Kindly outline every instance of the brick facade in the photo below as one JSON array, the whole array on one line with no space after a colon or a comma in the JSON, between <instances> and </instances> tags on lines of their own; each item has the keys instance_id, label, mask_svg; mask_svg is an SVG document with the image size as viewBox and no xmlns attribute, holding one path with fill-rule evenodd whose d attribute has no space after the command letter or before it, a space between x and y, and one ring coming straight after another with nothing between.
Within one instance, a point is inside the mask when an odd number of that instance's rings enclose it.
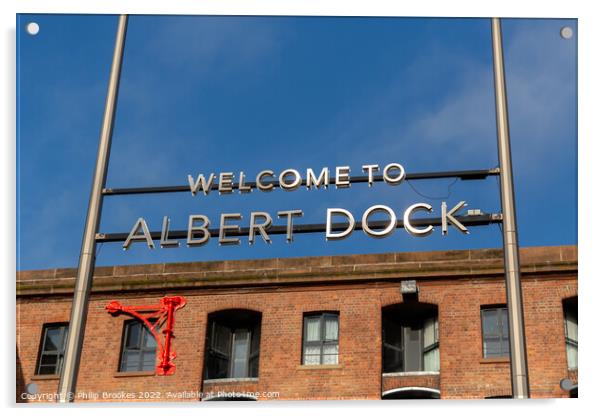
<instances>
[{"instance_id":1,"label":"brick facade","mask_svg":"<svg viewBox=\"0 0 602 416\"><path fill-rule=\"evenodd\" d=\"M437 390L445 400L511 395L509 359L483 359L480 310L483 305L505 304L501 250L456 251L366 255L104 267L97 268L90 304L78 383L78 401L120 401L151 400L174 401L199 400L198 393L241 392L277 392L258 400L351 399L380 399L384 391L415 387ZM576 370L568 372L565 345L562 300L577 295L577 249L573 246L527 248L521 250L523 290L531 397L568 397L568 393L559 388L560 379L569 377L576 383ZM17 401L28 401L22 395L26 384L35 382L39 393L56 393L58 377L34 375L43 324L68 321L75 269L38 270L17 273ZM400 280L416 279L419 289L418 301L438 306L440 373L382 375L381 311L384 306L404 302L399 290ZM185 295L188 304L176 314L175 341L177 370L174 376L158 376L151 373L118 373L122 337L123 321L131 318L108 314L104 307L113 299L129 305L153 304L166 295ZM208 316L211 312L235 308L261 312L259 375L255 379L203 381ZM303 314L311 311L339 311L339 364L315 366L302 365Z\"/></svg>"}]
</instances>

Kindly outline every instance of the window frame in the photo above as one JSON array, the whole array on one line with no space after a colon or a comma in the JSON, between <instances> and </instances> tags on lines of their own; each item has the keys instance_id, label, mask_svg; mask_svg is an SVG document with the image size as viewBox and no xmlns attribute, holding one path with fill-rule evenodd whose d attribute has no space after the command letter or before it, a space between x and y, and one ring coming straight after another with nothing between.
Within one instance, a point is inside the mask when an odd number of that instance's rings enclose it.
<instances>
[{"instance_id":1,"label":"window frame","mask_svg":"<svg viewBox=\"0 0 602 416\"><path fill-rule=\"evenodd\" d=\"M507 305L487 305L481 306L480 313L481 321L482 357L485 359L497 359L509 357L510 351L509 334L508 335L505 341L504 340L503 326L502 322L503 316L503 311L505 311L506 323L506 330L509 332L509 318ZM496 311L496 326L497 330L495 334L485 332L485 325L484 312L487 311ZM492 354L491 352L488 353L485 348L486 344L486 338L489 338L494 335L498 337L495 342L500 346L500 351L503 351L503 345L507 344L507 353Z\"/></svg>"},{"instance_id":2,"label":"window frame","mask_svg":"<svg viewBox=\"0 0 602 416\"><path fill-rule=\"evenodd\" d=\"M243 325L236 325L225 322L217 317L213 316L208 318L207 336L205 340L206 344L206 356L204 360L204 368L203 373L206 380L214 380L258 378L259 374L259 363L261 344L261 336L262 314L255 311L249 311L256 314L251 321ZM245 376L235 376L236 366L234 354L235 345L235 341L237 334L245 334L246 338L245 371ZM227 337L228 341L227 352L220 350L216 344L217 342L218 326L228 331L227 334L221 334ZM225 366L225 376L216 376L221 373L214 374L213 362L210 360L221 360ZM219 312L227 312L232 310L217 311Z\"/></svg>"},{"instance_id":3,"label":"window frame","mask_svg":"<svg viewBox=\"0 0 602 416\"><path fill-rule=\"evenodd\" d=\"M421 365L422 371L432 371L430 370L426 370L425 359L426 354L430 352L435 350L439 350L439 321L438 316L432 316L434 317L429 317L423 320L422 331L422 361ZM433 344L426 345L426 325L429 320L433 320ZM439 355L438 364L439 369L435 371L440 371L440 357Z\"/></svg>"},{"instance_id":4,"label":"window frame","mask_svg":"<svg viewBox=\"0 0 602 416\"><path fill-rule=\"evenodd\" d=\"M382 365L381 365L383 373L405 372L405 347L403 326L399 325L395 322L387 318L383 317L382 319L381 338L382 346L381 350L382 360ZM393 367L397 370L400 367L400 371L384 371L386 362L385 358L387 350L392 351L398 355L398 360L394 363L389 363L389 367ZM400 346L386 342L391 338L386 336L388 332L386 327L389 326L394 327L399 335Z\"/></svg>"},{"instance_id":5,"label":"window frame","mask_svg":"<svg viewBox=\"0 0 602 416\"><path fill-rule=\"evenodd\" d=\"M230 335L231 340L230 342L229 363L228 374L229 378L248 378L250 374L250 368L251 344L252 330L248 328L232 328ZM241 376L236 376L237 367L236 356L235 352L237 347L236 341L241 335L245 335L243 340L245 352L243 359L244 369L245 374Z\"/></svg>"},{"instance_id":6,"label":"window frame","mask_svg":"<svg viewBox=\"0 0 602 416\"><path fill-rule=\"evenodd\" d=\"M440 373L440 353L439 308L437 304L419 303L413 304L394 304L383 307L381 313L381 370L383 374L422 373ZM432 340L427 344L429 322L432 329ZM433 353L437 360L431 355L428 370L427 366L427 355ZM394 339L398 344L389 342ZM395 309L400 307L406 308L402 310ZM416 334L417 338L412 335Z\"/></svg>"},{"instance_id":7,"label":"window frame","mask_svg":"<svg viewBox=\"0 0 602 416\"><path fill-rule=\"evenodd\" d=\"M69 322L57 322L55 323L45 323L42 327L42 332L39 347L35 370L35 376L48 376L59 375L61 372L64 359L66 339L68 335L69 327ZM54 328L60 328L61 345L57 347L57 352L45 352L47 334L49 329L53 329ZM57 356L57 362L53 373L41 373L40 370L42 366L46 367L50 367L50 365L42 365L43 357L48 355Z\"/></svg>"},{"instance_id":8,"label":"window frame","mask_svg":"<svg viewBox=\"0 0 602 416\"><path fill-rule=\"evenodd\" d=\"M119 358L118 369L118 373L148 372L155 372L157 364L157 347L156 340L150 330L143 321L136 319L129 319L124 321L122 332L122 336L121 349ZM127 344L129 332L129 328L135 324L141 327L141 336L138 341L138 348L128 348ZM138 351L137 368L134 370L127 370L124 368L126 353L130 351ZM144 369L143 366L144 361L143 357L145 352L149 352L153 350L155 358L152 369ZM146 338L150 336L155 341L155 345L152 349L149 347L145 347ZM156 319L152 319L148 322L155 323Z\"/></svg>"},{"instance_id":9,"label":"window frame","mask_svg":"<svg viewBox=\"0 0 602 416\"><path fill-rule=\"evenodd\" d=\"M571 318L574 318L575 324L578 329L578 318L577 298L568 298L563 301L563 325L565 341L565 351L567 358L567 366L569 370L578 370L578 334L576 339L572 339L569 335L568 321L569 322L568 316L570 311ZM577 352L577 366L571 366L569 362L569 347L574 347ZM574 306L570 303L574 302L576 304Z\"/></svg>"},{"instance_id":10,"label":"window frame","mask_svg":"<svg viewBox=\"0 0 602 416\"><path fill-rule=\"evenodd\" d=\"M324 312L312 312L303 314L302 352L301 357L301 361L302 365L312 366L325 365L338 365L340 352L339 350L340 332L340 316L339 312L333 311L328 311ZM307 328L309 319L319 317L319 325L320 339L316 341L307 341ZM326 327L325 323L327 318L332 318L335 317L337 322L337 335L336 340L326 340ZM316 347L320 347L319 363L306 363L306 358L305 349L310 346ZM333 346L333 345L337 346L336 364L328 364L324 363L324 359L325 355L331 356L335 354L324 354L324 347Z\"/></svg>"}]
</instances>

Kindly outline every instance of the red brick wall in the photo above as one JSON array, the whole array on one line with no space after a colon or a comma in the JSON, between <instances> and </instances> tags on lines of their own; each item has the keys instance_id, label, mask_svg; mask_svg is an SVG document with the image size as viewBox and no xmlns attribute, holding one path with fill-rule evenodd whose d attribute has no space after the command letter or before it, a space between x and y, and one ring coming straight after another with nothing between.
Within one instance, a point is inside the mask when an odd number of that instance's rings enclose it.
<instances>
[{"instance_id":1,"label":"red brick wall","mask_svg":"<svg viewBox=\"0 0 602 416\"><path fill-rule=\"evenodd\" d=\"M113 294L93 294L90 305L78 385L78 392L133 393L136 397L127 400L198 400L198 397L172 398L167 393L234 391L277 392L279 399L295 400L314 399L379 399L382 392L399 381L384 379L381 373L381 307L402 301L398 281L375 281L364 282L212 289L176 289L172 291ZM481 321L480 306L505 303L505 291L502 277L475 276L418 280L420 301L438 305L439 317L441 370L436 382L444 399L480 398L511 394L508 360L486 360L482 358ZM568 376L564 339L562 299L577 295L577 278L574 273L530 275L523 280L529 374L532 397L569 397L559 386L560 380ZM104 308L109 301L117 300L125 304L152 304L165 295L184 295L188 304L176 314L175 342L177 371L173 376L138 375L126 376L117 373L123 324L127 316L112 317ZM235 383L202 383L207 316L210 312L229 308L242 308L262 312L261 341L258 380ZM34 374L43 323L68 321L71 296L24 297L17 298L17 348L20 365L17 372L17 401L26 383L36 382L40 393L55 393L59 380L35 378ZM303 313L324 310L340 311L339 365L315 367L301 365ZM91 399L101 401L121 401L115 398L99 396ZM137 397L138 392L151 392L150 397Z\"/></svg>"},{"instance_id":2,"label":"red brick wall","mask_svg":"<svg viewBox=\"0 0 602 416\"><path fill-rule=\"evenodd\" d=\"M127 304L154 304L163 294L145 297L119 296L94 296L90 306L78 386L79 391L97 391L118 392L158 391L163 393L156 399L166 400L165 392L199 391L201 386L207 314L217 310L232 308L244 308L263 312L259 381L240 388L253 388L257 391L278 391L280 399L361 398L379 399L381 390L381 347L380 312L383 305L401 301L398 284L384 283L379 285L295 288L274 290L265 289L260 292L240 291L206 294L181 291L168 294L184 294L189 304L176 315L177 373L173 376L145 376L119 377L117 373L124 316L114 317L103 308L112 298ZM441 370L440 383L442 398L482 398L510 391L509 366L507 360L486 360L482 358L480 307L484 305L505 303L503 281L462 279L448 282L437 281L420 283L420 300L438 304L439 309ZM562 299L576 292L576 278L555 278L525 279L524 296L529 372L532 397L559 397L567 395L559 389L559 380L568 376L564 343ZM17 340L24 382L32 381L43 323L68 321L69 299L21 299L17 305L18 326ZM301 365L302 323L303 312L337 309L340 313L339 366L321 368ZM55 392L57 380L34 380L42 392ZM208 388L205 384L204 391L216 391L224 385Z\"/></svg>"}]
</instances>

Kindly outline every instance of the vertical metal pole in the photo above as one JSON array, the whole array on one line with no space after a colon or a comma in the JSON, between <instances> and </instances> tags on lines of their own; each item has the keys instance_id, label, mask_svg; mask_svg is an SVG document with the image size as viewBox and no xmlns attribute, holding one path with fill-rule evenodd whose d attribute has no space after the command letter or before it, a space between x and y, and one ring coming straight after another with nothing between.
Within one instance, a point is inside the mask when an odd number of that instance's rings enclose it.
<instances>
[{"instance_id":1,"label":"vertical metal pole","mask_svg":"<svg viewBox=\"0 0 602 416\"><path fill-rule=\"evenodd\" d=\"M67 339L65 349L65 354L58 391L59 402L64 403L73 401L75 392L87 317L88 306L95 264L95 257L96 243L95 238L100 220L103 199L102 190L105 185L118 91L128 17L122 14L119 19L104 114L99 143L96 165L91 192L80 255L78 271L76 279Z\"/></svg>"},{"instance_id":2,"label":"vertical metal pole","mask_svg":"<svg viewBox=\"0 0 602 416\"><path fill-rule=\"evenodd\" d=\"M516 223L513 180L506 92L501 27L500 18L492 18L492 34L494 75L499 164L500 168L500 187L503 218L503 236L506 292L509 321L510 357L513 398L529 398L529 390L527 360L520 272L519 250Z\"/></svg>"}]
</instances>

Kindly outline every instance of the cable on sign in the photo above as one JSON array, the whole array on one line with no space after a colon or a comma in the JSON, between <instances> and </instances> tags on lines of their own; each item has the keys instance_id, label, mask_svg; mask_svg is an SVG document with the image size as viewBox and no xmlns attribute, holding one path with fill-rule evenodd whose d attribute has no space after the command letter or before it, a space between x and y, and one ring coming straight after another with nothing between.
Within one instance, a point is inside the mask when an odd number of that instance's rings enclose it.
<instances>
[{"instance_id":1,"label":"cable on sign","mask_svg":"<svg viewBox=\"0 0 602 416\"><path fill-rule=\"evenodd\" d=\"M436 196L430 196L423 194L416 189L411 183L411 181L406 181L412 190L417 194L422 197L426 199L433 200L444 200L448 199L451 195L451 189L459 179L457 176L448 186L447 195L442 197Z\"/></svg>"},{"instance_id":2,"label":"cable on sign","mask_svg":"<svg viewBox=\"0 0 602 416\"><path fill-rule=\"evenodd\" d=\"M102 249L104 245L101 241L100 243L98 243L96 251L95 257L98 258Z\"/></svg>"}]
</instances>

